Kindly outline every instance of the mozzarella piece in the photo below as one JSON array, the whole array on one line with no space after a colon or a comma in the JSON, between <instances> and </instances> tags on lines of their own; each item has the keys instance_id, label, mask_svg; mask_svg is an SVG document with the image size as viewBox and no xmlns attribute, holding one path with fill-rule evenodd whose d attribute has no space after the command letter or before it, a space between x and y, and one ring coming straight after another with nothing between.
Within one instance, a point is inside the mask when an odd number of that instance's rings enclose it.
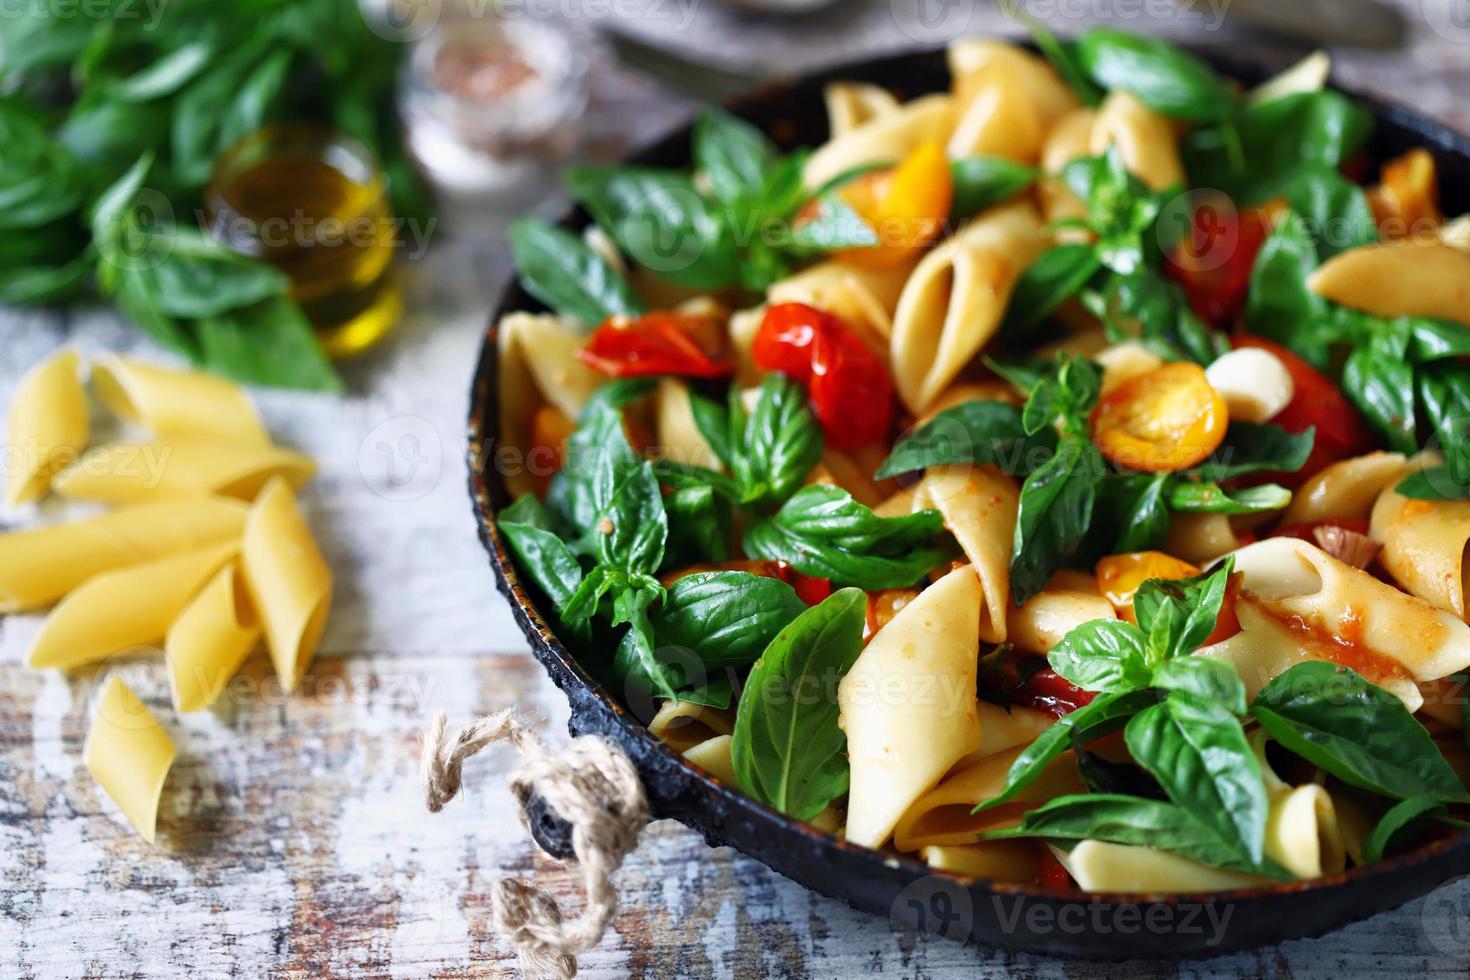
<instances>
[{"instance_id":1,"label":"mozzarella piece","mask_svg":"<svg viewBox=\"0 0 1470 980\"><path fill-rule=\"evenodd\" d=\"M1229 352L1216 359L1206 370L1206 378L1225 400L1232 420L1261 423L1273 418L1289 404L1294 394L1294 385L1290 374L1280 359L1268 351L1257 348L1240 348Z\"/></svg>"}]
</instances>

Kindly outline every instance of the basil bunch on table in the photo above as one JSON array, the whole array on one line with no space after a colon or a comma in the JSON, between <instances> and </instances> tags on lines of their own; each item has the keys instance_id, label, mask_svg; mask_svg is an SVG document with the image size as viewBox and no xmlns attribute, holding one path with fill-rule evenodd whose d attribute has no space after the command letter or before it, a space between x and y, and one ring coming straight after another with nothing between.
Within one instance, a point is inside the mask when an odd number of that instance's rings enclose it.
<instances>
[{"instance_id":1,"label":"basil bunch on table","mask_svg":"<svg viewBox=\"0 0 1470 980\"><path fill-rule=\"evenodd\" d=\"M265 264L235 254L200 234L187 217L197 212L215 159L241 137L267 123L285 120L319 122L346 132L372 149L386 172L396 214L425 220L431 209L403 146L392 92L406 47L377 34L356 4L345 0L213 0L206 4L167 4L143 18L126 5L101 4L88 16L62 16L31 3L0 17L0 147L0 302L39 304L79 299L95 286L147 334L208 370L251 383L329 391L341 385L281 277Z\"/></svg>"}]
</instances>

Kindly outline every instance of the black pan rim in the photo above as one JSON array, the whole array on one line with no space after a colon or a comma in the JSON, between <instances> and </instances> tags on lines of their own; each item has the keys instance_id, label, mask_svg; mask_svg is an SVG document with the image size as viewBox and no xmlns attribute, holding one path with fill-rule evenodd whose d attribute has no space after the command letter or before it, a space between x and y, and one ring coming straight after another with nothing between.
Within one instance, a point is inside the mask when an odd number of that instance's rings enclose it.
<instances>
[{"instance_id":1,"label":"black pan rim","mask_svg":"<svg viewBox=\"0 0 1470 980\"><path fill-rule=\"evenodd\" d=\"M664 777L683 782L677 795L695 800L658 815L680 820L714 843L728 843L719 828L735 818L835 859L858 860L873 870L898 871L913 879L947 878L972 891L991 896L1125 906L1239 905L1287 895L1334 897L1346 887L1396 876L1420 875L1433 883L1415 890L1420 895L1470 870L1470 834L1442 838L1394 858L1317 879L1221 892L1177 893L1096 893L982 879L936 871L915 858L854 845L785 816L713 778L666 747L596 681L556 637L513 567L494 521L495 500L504 498L504 488L490 479L498 406L496 402L497 325L504 314L537 306L511 278L493 312L475 370L468 417L468 486L480 538L488 553L499 589L510 603L515 620L550 677L571 701L573 733L595 731L613 736L643 769L644 760L658 760ZM738 115L802 88L942 59L943 48L922 48L844 63L813 74L774 82L725 104ZM1470 138L1404 107L1330 82L1331 86L1372 111L1376 121L1409 131L1425 146L1470 164ZM1340 909L1330 923L1304 931L1285 929L1279 938L1308 938L1327 933L1407 901L1407 896ZM678 153L687 144L689 125L683 123L628 158L631 162ZM1261 65L1196 49L1226 75L1249 81L1268 75ZM799 879L804 886L866 909L846 893ZM1182 956L1204 958L1257 944L1184 952ZM562 223L575 228L585 224L587 217L574 207L563 214ZM1069 955L1073 950L1017 945L1036 952ZM715 805L731 812L717 820L701 819ZM1120 958L1131 953L1085 952L1091 958ZM738 844L733 845L770 867L766 857ZM584 717L595 710L600 719Z\"/></svg>"}]
</instances>

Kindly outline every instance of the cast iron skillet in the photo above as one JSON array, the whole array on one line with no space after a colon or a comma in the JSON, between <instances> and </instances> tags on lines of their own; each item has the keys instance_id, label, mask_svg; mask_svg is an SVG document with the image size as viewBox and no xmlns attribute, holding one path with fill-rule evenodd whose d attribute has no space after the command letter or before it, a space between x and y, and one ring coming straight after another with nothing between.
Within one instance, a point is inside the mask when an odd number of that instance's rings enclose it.
<instances>
[{"instance_id":1,"label":"cast iron skillet","mask_svg":"<svg viewBox=\"0 0 1470 980\"><path fill-rule=\"evenodd\" d=\"M1394 859L1319 880L1229 892L1192 895L1097 895L935 873L919 861L852 845L778 813L707 776L648 734L642 721L583 668L555 636L537 605L544 597L521 582L494 523L494 511L509 502L494 454L498 424L496 324L506 312L542 308L513 283L492 316L474 378L468 422L469 485L479 531L499 583L536 656L571 703L570 732L608 736L625 750L641 774L656 816L677 820L700 832L711 846L731 845L808 888L890 918L895 925L1016 949L1098 958L1147 957L1197 958L1326 933L1425 894L1470 870L1470 836L1443 839ZM729 108L761 127L784 146L819 143L827 131L821 88L834 79L878 82L905 98L948 88L943 51L922 51L851 64L794 82L779 84L733 103ZM1433 121L1372 97L1353 95L1378 117L1370 152L1376 164L1417 145L1429 148L1437 158L1446 214L1470 211L1470 140ZM634 162L660 166L688 165L689 131L682 128L634 157ZM1250 83L1265 77L1262 69L1205 54L1221 71ZM574 229L585 225L587 215L575 210L563 222ZM537 837L556 851L555 832Z\"/></svg>"}]
</instances>

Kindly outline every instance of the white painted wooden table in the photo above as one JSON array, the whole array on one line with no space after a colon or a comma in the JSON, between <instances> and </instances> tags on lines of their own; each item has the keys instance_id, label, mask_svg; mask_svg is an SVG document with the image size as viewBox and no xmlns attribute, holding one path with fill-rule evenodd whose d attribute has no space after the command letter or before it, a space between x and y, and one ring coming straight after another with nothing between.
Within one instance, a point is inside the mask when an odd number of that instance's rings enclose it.
<instances>
[{"instance_id":1,"label":"white painted wooden table","mask_svg":"<svg viewBox=\"0 0 1470 980\"><path fill-rule=\"evenodd\" d=\"M513 704L540 718L553 739L565 731L566 705L531 657L494 585L470 518L461 454L467 388L487 310L508 269L499 245L440 236L428 259L411 271L410 315L389 344L345 368L351 393L342 400L262 392L263 413L279 438L318 457L322 472L303 499L338 578L337 600L323 648L300 693L282 698L261 655L253 659L219 711L175 717L158 663L143 661L121 667L174 734L180 753L165 792L156 848L136 838L82 768L79 757L96 678L29 671L21 663L39 622L34 616L0 619L0 976L497 976L509 973L514 957L489 927L489 885L500 869L547 874L563 898L575 902L576 877L532 854L502 787L509 759L492 755L469 765L467 792L442 815L427 817L415 788L417 736L427 715L441 709L457 720ZM658 824L619 876L626 903L609 936L582 964L588 977L726 977L1239 975L1464 977L1470 969L1470 882L1460 881L1424 900L1328 937L1194 965L1092 965L971 948L890 932L886 922L810 893L730 850L711 850L682 826ZM659 0L632 29L708 60L789 68L940 40L956 28L996 29L992 8L930 2L924 24L911 19L918 0L850 0L832 19L752 20L688 0ZM1412 40L1409 52L1347 55L1338 62L1345 83L1387 93L1470 132L1470 12L1462 0L1410 2ZM0 400L7 400L23 369L61 344L163 357L109 311L0 311ZM627 77L603 73L598 118L606 131L635 142L678 120L689 107ZM1137 0L1039 0L1021 5L1040 17L1080 10L1123 15L1166 7ZM1132 17L1136 28L1191 35L1199 21ZM1239 36L1223 29L1208 39L1239 45Z\"/></svg>"}]
</instances>

